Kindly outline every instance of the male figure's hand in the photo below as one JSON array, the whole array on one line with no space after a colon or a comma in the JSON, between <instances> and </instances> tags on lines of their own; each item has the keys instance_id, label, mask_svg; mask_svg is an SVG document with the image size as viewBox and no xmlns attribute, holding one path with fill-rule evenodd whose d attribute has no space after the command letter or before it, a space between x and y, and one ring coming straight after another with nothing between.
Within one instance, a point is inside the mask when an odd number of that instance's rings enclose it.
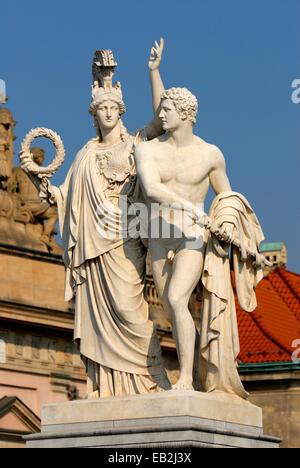
<instances>
[{"instance_id":1,"label":"male figure's hand","mask_svg":"<svg viewBox=\"0 0 300 468\"><path fill-rule=\"evenodd\" d=\"M164 39L162 38L160 39L160 43L159 45L157 41L155 41L155 46L152 47L148 64L149 71L153 71L158 69L160 65L161 61L162 54L164 46Z\"/></svg>"},{"instance_id":2,"label":"male figure's hand","mask_svg":"<svg viewBox=\"0 0 300 468\"><path fill-rule=\"evenodd\" d=\"M230 223L224 222L218 232L217 236L219 239L228 243L232 243L232 242L234 238L234 228L235 230L234 224Z\"/></svg>"}]
</instances>

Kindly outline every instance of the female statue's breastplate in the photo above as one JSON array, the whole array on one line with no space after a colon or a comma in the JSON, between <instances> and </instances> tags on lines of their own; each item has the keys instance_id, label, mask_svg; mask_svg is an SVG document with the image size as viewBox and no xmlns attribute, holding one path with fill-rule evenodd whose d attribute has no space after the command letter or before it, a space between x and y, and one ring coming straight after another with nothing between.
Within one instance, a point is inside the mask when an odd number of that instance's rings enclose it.
<instances>
[{"instance_id":1,"label":"female statue's breastplate","mask_svg":"<svg viewBox=\"0 0 300 468\"><path fill-rule=\"evenodd\" d=\"M133 139L130 135L126 142L122 142L114 146L96 150L97 171L101 178L101 182L102 188L105 194L106 198L111 199L119 198L119 195L130 195L134 189L136 178L133 151Z\"/></svg>"}]
</instances>

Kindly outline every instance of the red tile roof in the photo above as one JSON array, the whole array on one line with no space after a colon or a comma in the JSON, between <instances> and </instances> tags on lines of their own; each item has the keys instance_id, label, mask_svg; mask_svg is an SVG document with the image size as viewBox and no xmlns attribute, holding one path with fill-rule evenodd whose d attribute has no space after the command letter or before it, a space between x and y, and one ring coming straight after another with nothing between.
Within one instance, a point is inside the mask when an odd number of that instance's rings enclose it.
<instances>
[{"instance_id":1,"label":"red tile roof","mask_svg":"<svg viewBox=\"0 0 300 468\"><path fill-rule=\"evenodd\" d=\"M296 350L292 346L293 341L297 339L300 340L300 275L278 267L269 273L258 285L256 291L258 306L254 312L248 313L241 310L236 300L240 342L240 346L239 363L245 363L282 362L292 361L292 353Z\"/></svg>"}]
</instances>

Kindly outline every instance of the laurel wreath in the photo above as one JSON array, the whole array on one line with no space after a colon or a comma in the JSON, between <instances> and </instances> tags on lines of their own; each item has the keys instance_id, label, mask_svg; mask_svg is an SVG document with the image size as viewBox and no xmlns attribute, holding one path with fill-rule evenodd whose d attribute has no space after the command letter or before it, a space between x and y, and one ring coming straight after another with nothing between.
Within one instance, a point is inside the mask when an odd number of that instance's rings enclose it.
<instances>
[{"instance_id":1,"label":"laurel wreath","mask_svg":"<svg viewBox=\"0 0 300 468\"><path fill-rule=\"evenodd\" d=\"M55 132L49 129L43 127L39 127L31 130L25 137L21 145L21 150L19 154L20 164L23 170L40 178L45 177L52 177L54 174L60 167L64 161L65 157L65 151L63 143L59 135ZM33 161L33 156L30 152L30 147L33 141L39 137L45 137L51 140L55 146L56 152L55 156L52 162L49 166L45 167L39 166Z\"/></svg>"}]
</instances>

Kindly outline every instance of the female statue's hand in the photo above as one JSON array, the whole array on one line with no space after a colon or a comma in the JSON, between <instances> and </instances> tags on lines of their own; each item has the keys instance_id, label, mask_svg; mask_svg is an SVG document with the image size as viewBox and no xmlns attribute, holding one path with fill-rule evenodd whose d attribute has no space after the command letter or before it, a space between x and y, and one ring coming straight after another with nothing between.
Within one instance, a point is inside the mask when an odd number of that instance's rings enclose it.
<instances>
[{"instance_id":1,"label":"female statue's hand","mask_svg":"<svg viewBox=\"0 0 300 468\"><path fill-rule=\"evenodd\" d=\"M164 46L164 39L162 38L160 39L160 43L159 45L157 41L155 41L155 46L153 46L151 50L150 55L148 66L149 70L152 71L156 70L159 68L161 61L162 54Z\"/></svg>"}]
</instances>

